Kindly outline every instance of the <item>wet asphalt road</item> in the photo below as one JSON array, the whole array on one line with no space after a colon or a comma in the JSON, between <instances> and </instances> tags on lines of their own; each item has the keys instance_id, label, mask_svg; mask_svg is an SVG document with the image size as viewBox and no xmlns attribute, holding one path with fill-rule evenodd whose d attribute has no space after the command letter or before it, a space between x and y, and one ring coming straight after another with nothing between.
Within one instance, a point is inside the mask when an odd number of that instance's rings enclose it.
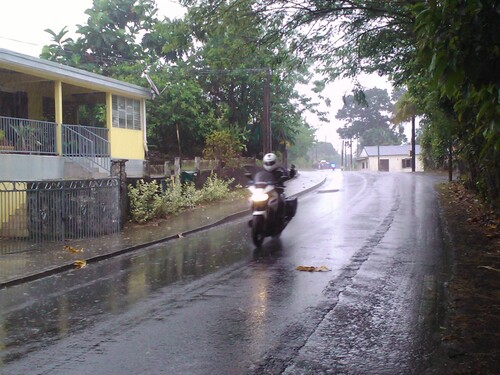
<instances>
[{"instance_id":1,"label":"wet asphalt road","mask_svg":"<svg viewBox=\"0 0 500 375\"><path fill-rule=\"evenodd\" d=\"M279 239L266 239L263 248L257 251L251 244L246 218L187 237L96 263L84 269L63 273L0 291L0 374L149 374L384 374L421 373L429 369L427 341L438 312L435 303L439 289L443 251L442 234L435 185L437 177L421 174L381 174L332 172L319 190L300 197L297 215ZM301 272L294 269L299 265L328 267L330 272Z\"/></svg>"}]
</instances>

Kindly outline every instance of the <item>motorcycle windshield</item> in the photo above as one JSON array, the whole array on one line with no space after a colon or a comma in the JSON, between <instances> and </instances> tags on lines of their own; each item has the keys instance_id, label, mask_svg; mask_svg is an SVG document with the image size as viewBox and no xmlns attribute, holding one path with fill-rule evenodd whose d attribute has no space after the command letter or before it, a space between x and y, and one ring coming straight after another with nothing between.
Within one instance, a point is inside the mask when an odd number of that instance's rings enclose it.
<instances>
[{"instance_id":1,"label":"motorcycle windshield","mask_svg":"<svg viewBox=\"0 0 500 375\"><path fill-rule=\"evenodd\" d=\"M274 177L273 174L267 171L260 171L255 174L254 178L254 182L256 185L260 185L264 184L266 185L271 184L275 184L276 182Z\"/></svg>"}]
</instances>

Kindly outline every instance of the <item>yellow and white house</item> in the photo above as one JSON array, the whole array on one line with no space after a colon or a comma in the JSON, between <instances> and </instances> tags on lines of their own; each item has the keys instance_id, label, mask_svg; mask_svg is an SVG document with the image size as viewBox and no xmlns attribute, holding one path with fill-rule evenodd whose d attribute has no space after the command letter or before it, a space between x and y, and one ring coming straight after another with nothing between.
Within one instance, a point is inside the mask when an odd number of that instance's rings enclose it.
<instances>
[{"instance_id":1,"label":"yellow and white house","mask_svg":"<svg viewBox=\"0 0 500 375\"><path fill-rule=\"evenodd\" d=\"M129 177L141 177L147 149L146 132L146 100L151 98L151 91L145 88L68 66L3 49L0 49L0 181L33 181L63 179L79 179L109 177L111 159L126 159L126 172ZM100 123L86 124L87 119L97 117L85 115L91 111L100 115Z\"/></svg>"}]
</instances>

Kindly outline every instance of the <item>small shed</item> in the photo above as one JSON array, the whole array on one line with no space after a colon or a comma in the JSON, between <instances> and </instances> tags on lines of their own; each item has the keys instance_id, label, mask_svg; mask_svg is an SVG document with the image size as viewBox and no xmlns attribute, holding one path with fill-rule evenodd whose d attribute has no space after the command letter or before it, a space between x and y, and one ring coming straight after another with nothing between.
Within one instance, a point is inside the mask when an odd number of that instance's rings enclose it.
<instances>
[{"instance_id":1,"label":"small shed","mask_svg":"<svg viewBox=\"0 0 500 375\"><path fill-rule=\"evenodd\" d=\"M356 160L361 170L400 172L412 172L412 164L411 145L391 145L389 146L365 146L359 155ZM415 145L415 151L416 155L415 162L415 171L420 172L424 170L422 161L420 157L420 145Z\"/></svg>"}]
</instances>

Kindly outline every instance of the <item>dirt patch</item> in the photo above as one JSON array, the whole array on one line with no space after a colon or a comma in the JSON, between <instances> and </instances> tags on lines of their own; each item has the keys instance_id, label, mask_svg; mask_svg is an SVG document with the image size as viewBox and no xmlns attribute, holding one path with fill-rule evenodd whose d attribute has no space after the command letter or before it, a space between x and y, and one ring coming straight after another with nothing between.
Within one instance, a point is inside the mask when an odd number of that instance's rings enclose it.
<instances>
[{"instance_id":1,"label":"dirt patch","mask_svg":"<svg viewBox=\"0 0 500 375\"><path fill-rule=\"evenodd\" d=\"M447 298L444 304L445 317L439 333L440 372L450 374L500 374L500 219L498 213L482 204L474 194L465 190L460 183L455 182L439 186L441 204L452 251L452 276L446 287Z\"/></svg>"}]
</instances>

